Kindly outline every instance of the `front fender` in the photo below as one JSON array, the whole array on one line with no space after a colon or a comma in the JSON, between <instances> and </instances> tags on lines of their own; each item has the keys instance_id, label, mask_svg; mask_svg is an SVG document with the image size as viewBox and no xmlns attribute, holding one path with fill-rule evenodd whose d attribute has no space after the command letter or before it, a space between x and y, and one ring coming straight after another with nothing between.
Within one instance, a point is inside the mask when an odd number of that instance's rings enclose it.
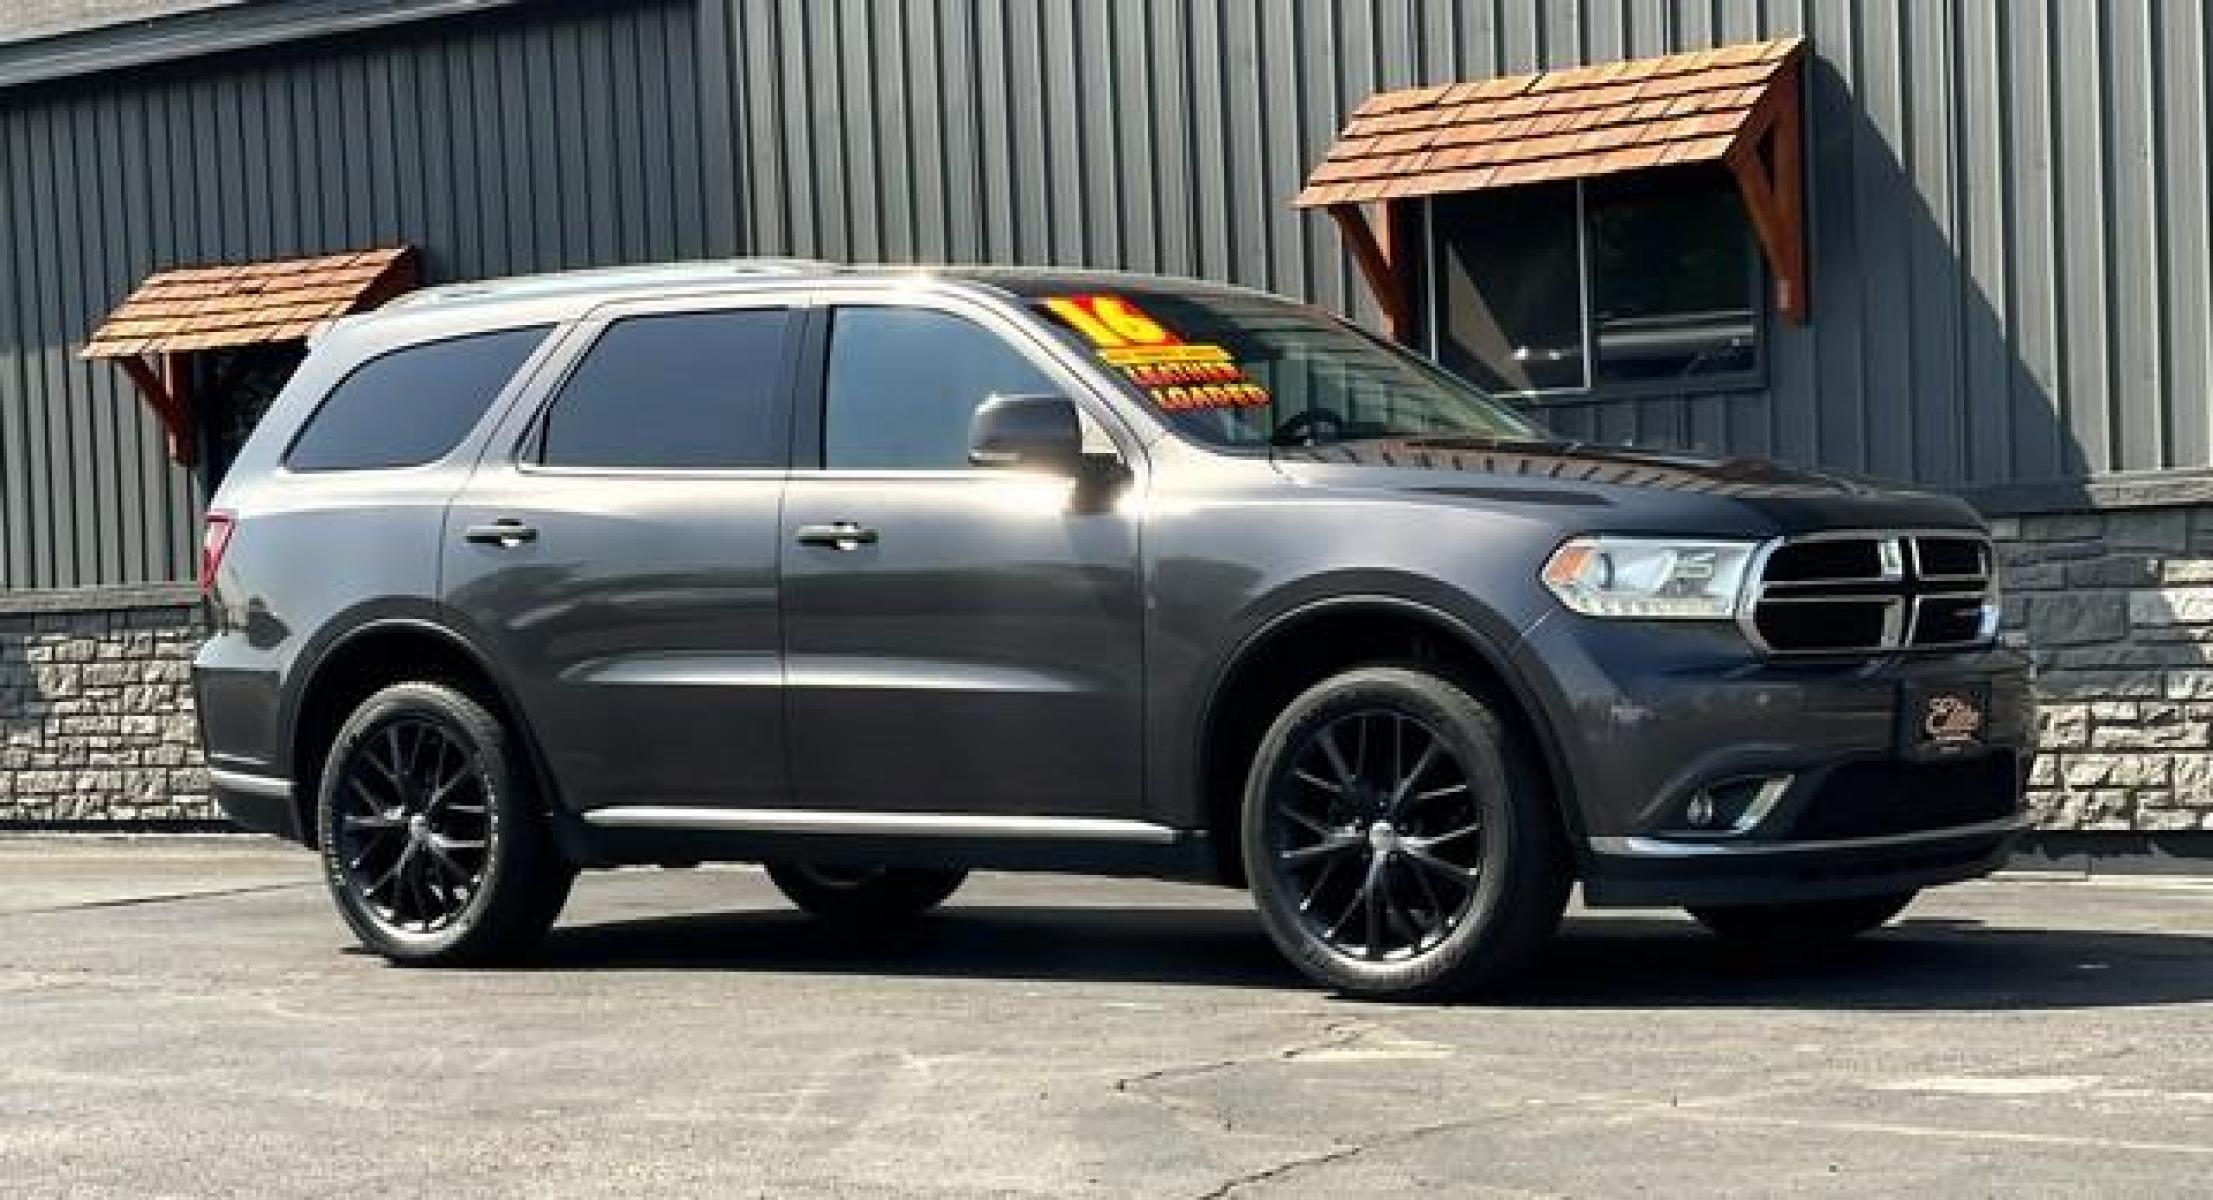
<instances>
[{"instance_id":1,"label":"front fender","mask_svg":"<svg viewBox=\"0 0 2213 1200\"><path fill-rule=\"evenodd\" d=\"M1354 569L1297 581L1242 606L1191 672L1188 685L1154 689L1164 710L1156 727L1155 818L1182 827L1202 827L1210 821L1212 797L1204 794L1207 744L1221 715L1217 705L1230 679L1257 654L1265 654L1272 638L1314 617L1365 611L1418 620L1475 658L1527 720L1548 773L1561 789L1560 808L1571 830L1580 828L1569 771L1556 730L1557 713L1544 688L1528 677L1514 654L1522 636L1515 619L1481 604L1465 591L1438 580L1389 571Z\"/></svg>"}]
</instances>

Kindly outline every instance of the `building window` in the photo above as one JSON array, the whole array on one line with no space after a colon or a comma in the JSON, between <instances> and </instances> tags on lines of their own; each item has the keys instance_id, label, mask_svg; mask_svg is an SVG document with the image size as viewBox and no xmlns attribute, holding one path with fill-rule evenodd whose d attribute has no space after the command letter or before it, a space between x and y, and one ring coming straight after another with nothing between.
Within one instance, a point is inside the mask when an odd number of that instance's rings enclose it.
<instances>
[{"instance_id":1,"label":"building window","mask_svg":"<svg viewBox=\"0 0 2213 1200\"><path fill-rule=\"evenodd\" d=\"M1685 168L1433 198L1428 216L1434 274L1430 296L1435 354L1443 364L1489 390L1538 397L1612 392L1713 390L1754 385L1761 369L1761 270L1758 252L1733 179L1721 168Z\"/></svg>"}]
</instances>

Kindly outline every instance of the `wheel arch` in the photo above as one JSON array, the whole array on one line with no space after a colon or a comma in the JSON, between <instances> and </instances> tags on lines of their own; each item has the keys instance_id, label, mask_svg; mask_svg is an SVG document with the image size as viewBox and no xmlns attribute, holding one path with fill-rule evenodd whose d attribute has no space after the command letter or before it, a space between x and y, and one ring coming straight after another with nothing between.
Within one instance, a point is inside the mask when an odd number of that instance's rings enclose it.
<instances>
[{"instance_id":1,"label":"wheel arch","mask_svg":"<svg viewBox=\"0 0 2213 1200\"><path fill-rule=\"evenodd\" d=\"M1195 785L1222 878L1237 885L1245 882L1236 848L1245 775L1265 731L1289 699L1321 679L1362 663L1404 661L1435 664L1474 689L1528 748L1573 846L1581 844L1582 822L1560 740L1534 688L1518 673L1497 637L1457 613L1424 600L1388 592L1365 592L1307 600L1273 614L1245 636L1217 669L1198 722Z\"/></svg>"},{"instance_id":2,"label":"wheel arch","mask_svg":"<svg viewBox=\"0 0 2213 1200\"><path fill-rule=\"evenodd\" d=\"M460 632L428 615L410 612L369 616L337 633L320 648L292 688L280 742L287 755L296 815L303 842L315 842L314 811L324 755L341 724L370 694L394 683L419 680L447 684L489 706L524 751L549 810L554 806L554 782L522 706L492 666L490 657Z\"/></svg>"}]
</instances>

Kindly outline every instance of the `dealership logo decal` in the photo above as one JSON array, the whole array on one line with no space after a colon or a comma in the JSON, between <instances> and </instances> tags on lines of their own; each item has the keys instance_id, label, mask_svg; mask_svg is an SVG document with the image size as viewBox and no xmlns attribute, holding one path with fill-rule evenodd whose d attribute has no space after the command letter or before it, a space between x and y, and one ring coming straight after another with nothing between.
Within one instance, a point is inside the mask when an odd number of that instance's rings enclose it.
<instances>
[{"instance_id":1,"label":"dealership logo decal","mask_svg":"<svg viewBox=\"0 0 2213 1200\"><path fill-rule=\"evenodd\" d=\"M1927 703L1924 730L1931 741L1949 744L1971 741L1979 734L1983 723L1983 714L1973 702L1960 696L1944 695L1931 698Z\"/></svg>"}]
</instances>

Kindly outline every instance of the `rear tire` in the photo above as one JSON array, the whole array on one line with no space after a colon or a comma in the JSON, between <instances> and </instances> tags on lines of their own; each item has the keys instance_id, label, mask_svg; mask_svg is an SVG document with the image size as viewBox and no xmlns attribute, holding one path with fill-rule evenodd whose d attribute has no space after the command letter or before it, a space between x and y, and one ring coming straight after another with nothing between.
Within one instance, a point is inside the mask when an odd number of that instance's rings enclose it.
<instances>
[{"instance_id":1,"label":"rear tire","mask_svg":"<svg viewBox=\"0 0 2213 1200\"><path fill-rule=\"evenodd\" d=\"M1442 998L1507 983L1551 939L1565 907L1573 876L1551 798L1490 707L1458 683L1416 667L1370 666L1343 672L1308 689L1288 705L1263 737L1247 782L1242 821L1242 858L1265 929L1280 951L1312 979L1349 994L1398 999Z\"/></svg>"},{"instance_id":2,"label":"rear tire","mask_svg":"<svg viewBox=\"0 0 2213 1200\"><path fill-rule=\"evenodd\" d=\"M411 681L386 687L364 701L340 728L325 758L316 809L324 876L340 913L365 947L398 964L475 965L511 960L535 946L558 917L576 873L554 844L532 774L501 721L475 699L444 684Z\"/></svg>"},{"instance_id":3,"label":"rear tire","mask_svg":"<svg viewBox=\"0 0 2213 1200\"><path fill-rule=\"evenodd\" d=\"M1832 945L1880 928L1909 906L1918 893L1912 891L1866 897L1772 905L1704 906L1689 908L1690 915L1714 934L1730 942L1766 948Z\"/></svg>"},{"instance_id":4,"label":"rear tire","mask_svg":"<svg viewBox=\"0 0 2213 1200\"><path fill-rule=\"evenodd\" d=\"M767 874L783 894L802 910L825 920L852 923L894 922L911 919L939 905L957 890L966 878L966 870L880 867L835 867L795 862L766 863Z\"/></svg>"}]
</instances>

